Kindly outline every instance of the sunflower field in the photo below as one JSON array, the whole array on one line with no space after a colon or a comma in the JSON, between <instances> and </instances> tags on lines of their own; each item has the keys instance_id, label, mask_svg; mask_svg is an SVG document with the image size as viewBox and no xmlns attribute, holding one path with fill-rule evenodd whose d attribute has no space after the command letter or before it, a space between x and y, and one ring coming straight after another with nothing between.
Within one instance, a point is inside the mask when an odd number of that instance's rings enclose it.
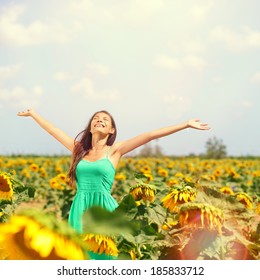
<instances>
[{"instance_id":1,"label":"sunflower field","mask_svg":"<svg viewBox=\"0 0 260 280\"><path fill-rule=\"evenodd\" d=\"M260 260L260 158L228 158L216 160L197 158L174 158L168 157L152 158L126 157L122 158L116 173L112 194L119 204L118 208L112 213L97 207L93 207L86 211L83 218L84 238L75 232L67 223L69 209L76 191L68 185L67 171L70 165L70 158L65 156L1 156L0 161L0 259L22 259L26 260L37 259L83 260L88 258L87 249L100 253L105 253L117 259L140 260Z\"/></svg>"}]
</instances>

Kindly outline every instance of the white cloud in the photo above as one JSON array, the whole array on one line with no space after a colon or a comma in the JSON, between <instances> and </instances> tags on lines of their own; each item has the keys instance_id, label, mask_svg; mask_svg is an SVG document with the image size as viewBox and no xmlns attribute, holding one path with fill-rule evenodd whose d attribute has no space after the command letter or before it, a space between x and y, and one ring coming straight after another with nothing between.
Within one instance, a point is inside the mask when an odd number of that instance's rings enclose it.
<instances>
[{"instance_id":1,"label":"white cloud","mask_svg":"<svg viewBox=\"0 0 260 280\"><path fill-rule=\"evenodd\" d=\"M36 86L31 89L33 90L28 90L25 88L21 86L17 86L12 89L2 88L0 88L0 96L2 103L2 105L20 110L22 110L29 107L35 108L37 107L39 103L39 99L43 92L43 90L40 86Z\"/></svg>"},{"instance_id":2,"label":"white cloud","mask_svg":"<svg viewBox=\"0 0 260 280\"><path fill-rule=\"evenodd\" d=\"M254 84L260 84L260 72L255 73L250 79L250 82Z\"/></svg>"},{"instance_id":3,"label":"white cloud","mask_svg":"<svg viewBox=\"0 0 260 280\"><path fill-rule=\"evenodd\" d=\"M60 81L64 81L71 80L73 78L71 74L66 72L55 72L53 76L54 80Z\"/></svg>"},{"instance_id":4,"label":"white cloud","mask_svg":"<svg viewBox=\"0 0 260 280\"><path fill-rule=\"evenodd\" d=\"M240 32L236 32L226 27L216 27L216 28L212 30L210 36L213 41L217 42L221 42L225 44L230 49L234 51L242 51L253 48L259 48L260 46L260 32L252 29L249 27L243 27L241 31Z\"/></svg>"},{"instance_id":5,"label":"white cloud","mask_svg":"<svg viewBox=\"0 0 260 280\"><path fill-rule=\"evenodd\" d=\"M10 5L2 9L0 16L0 41L6 44L16 46L21 46L36 45L44 43L55 42L64 42L69 40L75 31L76 27L74 26L65 26L57 21L51 22L46 22L38 20L26 25L19 22L20 17L25 13L25 7L20 5Z\"/></svg>"},{"instance_id":6,"label":"white cloud","mask_svg":"<svg viewBox=\"0 0 260 280\"><path fill-rule=\"evenodd\" d=\"M181 63L180 59L170 57L162 55L160 55L154 60L154 64L159 67L160 67L173 70L181 68L182 63Z\"/></svg>"},{"instance_id":7,"label":"white cloud","mask_svg":"<svg viewBox=\"0 0 260 280\"><path fill-rule=\"evenodd\" d=\"M119 100L121 96L118 90L116 89L103 90L99 90L95 88L93 82L90 78L86 77L85 77L73 86L71 88L71 93L82 97L91 100L105 100L114 101Z\"/></svg>"},{"instance_id":8,"label":"white cloud","mask_svg":"<svg viewBox=\"0 0 260 280\"><path fill-rule=\"evenodd\" d=\"M201 57L194 55L187 55L183 58L183 62L184 66L189 66L187 67L193 68L199 70L203 70L206 66L207 68L208 63Z\"/></svg>"},{"instance_id":9,"label":"white cloud","mask_svg":"<svg viewBox=\"0 0 260 280\"><path fill-rule=\"evenodd\" d=\"M93 64L88 64L87 67L89 70L95 72L100 75L105 76L109 74L110 72L110 68L106 65L98 63L91 63Z\"/></svg>"},{"instance_id":10,"label":"white cloud","mask_svg":"<svg viewBox=\"0 0 260 280\"><path fill-rule=\"evenodd\" d=\"M138 25L146 23L150 19L164 6L164 0L157 0L141 1L137 0L125 1L116 1L116 3L112 3L111 1L103 1L102 4L98 3L94 1L86 0L74 0L68 3L67 12L68 13L81 19L87 19L87 21L98 22L99 24L110 23L127 23L134 24Z\"/></svg>"},{"instance_id":11,"label":"white cloud","mask_svg":"<svg viewBox=\"0 0 260 280\"><path fill-rule=\"evenodd\" d=\"M89 63L91 64L87 64L86 69L87 75L91 76L89 75L98 74L95 76L107 76L109 75L111 70L110 69L107 65L99 63ZM78 79L80 78L76 75L78 74L73 74L65 71L61 71L53 74L53 79L59 81L65 81Z\"/></svg>"},{"instance_id":12,"label":"white cloud","mask_svg":"<svg viewBox=\"0 0 260 280\"><path fill-rule=\"evenodd\" d=\"M0 93L1 105L5 107L14 108L18 109L24 106L28 107L29 104L32 107L36 107L38 103L40 97L43 93L43 88L38 85L33 86L31 90L29 90L22 86L15 86L9 89L4 81L12 79L22 70L22 66L19 64L14 65L0 66Z\"/></svg>"},{"instance_id":13,"label":"white cloud","mask_svg":"<svg viewBox=\"0 0 260 280\"><path fill-rule=\"evenodd\" d=\"M42 87L40 86L34 86L32 89L32 91L35 95L40 96L42 95L44 91Z\"/></svg>"},{"instance_id":14,"label":"white cloud","mask_svg":"<svg viewBox=\"0 0 260 280\"><path fill-rule=\"evenodd\" d=\"M212 1L209 2L209 3L202 5L197 5L193 7L192 6L191 13L193 18L197 21L201 22L206 20L209 14L212 9L213 5Z\"/></svg>"},{"instance_id":15,"label":"white cloud","mask_svg":"<svg viewBox=\"0 0 260 280\"><path fill-rule=\"evenodd\" d=\"M181 58L174 58L166 56L161 55L154 60L154 64L159 67L174 70L179 69L190 68L198 70L203 70L206 66L207 68L208 64L202 57L194 55L186 55Z\"/></svg>"},{"instance_id":16,"label":"white cloud","mask_svg":"<svg viewBox=\"0 0 260 280\"><path fill-rule=\"evenodd\" d=\"M121 6L114 6L113 9L112 14L114 14L114 18L120 18L120 21L121 20L135 24L140 24L145 23L150 19L162 8L164 4L164 0L152 0L146 1L132 0L134 1L129 1L125 4Z\"/></svg>"},{"instance_id":17,"label":"white cloud","mask_svg":"<svg viewBox=\"0 0 260 280\"><path fill-rule=\"evenodd\" d=\"M20 70L21 72L21 65L17 64L16 65L12 65L0 66L0 83L2 79L3 80L9 79L15 76L16 76L16 75Z\"/></svg>"}]
</instances>

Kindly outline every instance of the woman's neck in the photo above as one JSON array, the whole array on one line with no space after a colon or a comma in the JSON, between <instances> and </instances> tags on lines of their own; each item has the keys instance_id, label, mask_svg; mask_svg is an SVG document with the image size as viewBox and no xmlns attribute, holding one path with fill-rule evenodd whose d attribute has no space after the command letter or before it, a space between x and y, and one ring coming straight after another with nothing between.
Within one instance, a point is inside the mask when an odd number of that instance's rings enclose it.
<instances>
[{"instance_id":1,"label":"woman's neck","mask_svg":"<svg viewBox=\"0 0 260 280\"><path fill-rule=\"evenodd\" d=\"M107 145L106 142L107 144L107 138L109 137L101 138L93 137L92 140L92 150L99 151L104 149Z\"/></svg>"}]
</instances>

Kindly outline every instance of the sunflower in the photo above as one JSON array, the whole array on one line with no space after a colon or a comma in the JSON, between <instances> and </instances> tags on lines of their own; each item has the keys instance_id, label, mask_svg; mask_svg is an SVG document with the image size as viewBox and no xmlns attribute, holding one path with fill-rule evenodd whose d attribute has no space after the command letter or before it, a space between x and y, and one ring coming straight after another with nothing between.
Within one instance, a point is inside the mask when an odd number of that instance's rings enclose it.
<instances>
[{"instance_id":1,"label":"sunflower","mask_svg":"<svg viewBox=\"0 0 260 280\"><path fill-rule=\"evenodd\" d=\"M214 176L217 177L221 177L222 175L222 171L218 168L214 170Z\"/></svg>"},{"instance_id":2,"label":"sunflower","mask_svg":"<svg viewBox=\"0 0 260 280\"><path fill-rule=\"evenodd\" d=\"M233 195L234 194L232 189L231 188L227 186L224 186L220 188L220 192L224 193L225 194Z\"/></svg>"},{"instance_id":3,"label":"sunflower","mask_svg":"<svg viewBox=\"0 0 260 280\"><path fill-rule=\"evenodd\" d=\"M32 164L31 163L29 167L31 171L38 172L39 168L39 166L37 164L33 163Z\"/></svg>"},{"instance_id":4,"label":"sunflower","mask_svg":"<svg viewBox=\"0 0 260 280\"><path fill-rule=\"evenodd\" d=\"M232 168L228 171L230 177L233 179L237 179L241 176Z\"/></svg>"},{"instance_id":5,"label":"sunflower","mask_svg":"<svg viewBox=\"0 0 260 280\"><path fill-rule=\"evenodd\" d=\"M49 185L50 183L51 188L56 189L63 190L67 187L69 186L69 182L67 177L66 174L62 173L58 174L58 175L54 177L49 180Z\"/></svg>"},{"instance_id":6,"label":"sunflower","mask_svg":"<svg viewBox=\"0 0 260 280\"><path fill-rule=\"evenodd\" d=\"M169 210L171 212L177 212L178 210L178 205L181 204L191 201L192 201L196 198L197 190L189 186L182 186L178 185L180 186L175 186L171 189L170 193L163 198L162 199L163 206Z\"/></svg>"},{"instance_id":7,"label":"sunflower","mask_svg":"<svg viewBox=\"0 0 260 280\"><path fill-rule=\"evenodd\" d=\"M125 181L126 179L126 175L123 173L117 173L115 176L115 180L120 181Z\"/></svg>"},{"instance_id":8,"label":"sunflower","mask_svg":"<svg viewBox=\"0 0 260 280\"><path fill-rule=\"evenodd\" d=\"M63 173L61 173L57 175L57 178L61 181L66 183L67 181L67 175Z\"/></svg>"},{"instance_id":9,"label":"sunflower","mask_svg":"<svg viewBox=\"0 0 260 280\"><path fill-rule=\"evenodd\" d=\"M148 165L146 165L142 167L140 171L140 172L144 174L151 173L152 171L150 166Z\"/></svg>"},{"instance_id":10,"label":"sunflower","mask_svg":"<svg viewBox=\"0 0 260 280\"><path fill-rule=\"evenodd\" d=\"M64 190L64 186L61 185L58 181L56 177L53 178L49 180L49 185L50 183L51 188L56 189Z\"/></svg>"},{"instance_id":11,"label":"sunflower","mask_svg":"<svg viewBox=\"0 0 260 280\"><path fill-rule=\"evenodd\" d=\"M183 173L179 172L178 171L175 175L175 177L182 178L186 177L185 176Z\"/></svg>"},{"instance_id":12,"label":"sunflower","mask_svg":"<svg viewBox=\"0 0 260 280\"><path fill-rule=\"evenodd\" d=\"M104 253L107 255L114 256L118 256L118 250L115 243L114 239L111 237L102 235L94 234L85 234L87 235L83 235L83 241L85 242L88 249L89 250L95 253L101 254Z\"/></svg>"},{"instance_id":13,"label":"sunflower","mask_svg":"<svg viewBox=\"0 0 260 280\"><path fill-rule=\"evenodd\" d=\"M167 180L166 184L170 187L174 186L172 185L177 185L179 182L177 179L171 178L168 180Z\"/></svg>"},{"instance_id":14,"label":"sunflower","mask_svg":"<svg viewBox=\"0 0 260 280\"><path fill-rule=\"evenodd\" d=\"M5 172L0 172L0 200L12 200L13 194L13 185L11 177L11 175Z\"/></svg>"},{"instance_id":15,"label":"sunflower","mask_svg":"<svg viewBox=\"0 0 260 280\"><path fill-rule=\"evenodd\" d=\"M162 177L168 177L168 171L166 169L160 168L158 170L158 175Z\"/></svg>"},{"instance_id":16,"label":"sunflower","mask_svg":"<svg viewBox=\"0 0 260 280\"><path fill-rule=\"evenodd\" d=\"M188 226L195 229L201 229L205 228L211 230L216 230L220 233L221 233L221 229L224 219L223 220L223 215L222 210L211 205L196 203L190 203L186 205L184 205L180 208L179 217L179 221L181 226Z\"/></svg>"},{"instance_id":17,"label":"sunflower","mask_svg":"<svg viewBox=\"0 0 260 280\"><path fill-rule=\"evenodd\" d=\"M139 183L134 186L130 188L130 193L133 197L135 200L139 200L143 199L145 201L154 201L155 195L155 188L153 185L145 183Z\"/></svg>"},{"instance_id":18,"label":"sunflower","mask_svg":"<svg viewBox=\"0 0 260 280\"><path fill-rule=\"evenodd\" d=\"M86 259L84 252L84 246L79 236L77 236L75 232L64 223L59 222L53 217L31 209L23 212L23 213L12 216L7 223L0 224L0 244L4 244L4 250L9 260L82 260Z\"/></svg>"},{"instance_id":19,"label":"sunflower","mask_svg":"<svg viewBox=\"0 0 260 280\"><path fill-rule=\"evenodd\" d=\"M45 168L41 167L39 170L40 175L42 178L46 178L48 174Z\"/></svg>"},{"instance_id":20,"label":"sunflower","mask_svg":"<svg viewBox=\"0 0 260 280\"><path fill-rule=\"evenodd\" d=\"M31 174L29 170L25 168L25 170L24 168L21 172L21 175L26 178L31 178Z\"/></svg>"},{"instance_id":21,"label":"sunflower","mask_svg":"<svg viewBox=\"0 0 260 280\"><path fill-rule=\"evenodd\" d=\"M55 172L58 174L63 173L63 170L61 166L57 165L55 167Z\"/></svg>"},{"instance_id":22,"label":"sunflower","mask_svg":"<svg viewBox=\"0 0 260 280\"><path fill-rule=\"evenodd\" d=\"M240 192L235 194L237 200L244 205L245 205L246 208L251 209L252 209L252 198L248 195L246 193Z\"/></svg>"}]
</instances>

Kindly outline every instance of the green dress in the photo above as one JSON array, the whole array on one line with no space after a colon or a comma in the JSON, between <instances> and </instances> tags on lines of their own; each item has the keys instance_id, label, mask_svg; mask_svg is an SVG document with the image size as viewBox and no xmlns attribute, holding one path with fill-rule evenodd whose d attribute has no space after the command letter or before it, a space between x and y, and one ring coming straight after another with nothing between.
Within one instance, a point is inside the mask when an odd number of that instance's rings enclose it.
<instances>
[{"instance_id":1,"label":"green dress","mask_svg":"<svg viewBox=\"0 0 260 280\"><path fill-rule=\"evenodd\" d=\"M82 224L82 217L85 211L89 208L93 206L99 206L107 210L112 212L117 208L118 204L111 194L111 190L113 183L116 170L111 162L108 157L109 153L109 147L105 158L93 162L82 159L78 164L76 168L76 185L77 191L72 203L69 215L69 223L78 233L83 233ZM87 252L89 253L91 259L114 259L114 257L103 254L99 254L91 252Z\"/></svg>"}]
</instances>

